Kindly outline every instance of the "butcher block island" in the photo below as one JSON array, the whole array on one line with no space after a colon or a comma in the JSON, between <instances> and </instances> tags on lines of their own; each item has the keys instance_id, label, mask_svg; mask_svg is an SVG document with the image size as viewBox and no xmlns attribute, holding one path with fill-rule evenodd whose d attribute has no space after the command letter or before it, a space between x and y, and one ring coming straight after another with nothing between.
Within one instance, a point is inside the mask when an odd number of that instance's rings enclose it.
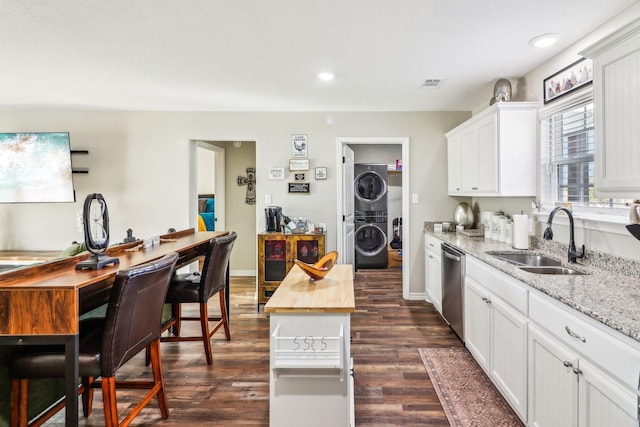
<instances>
[{"instance_id":1,"label":"butcher block island","mask_svg":"<svg viewBox=\"0 0 640 427\"><path fill-rule=\"evenodd\" d=\"M270 426L355 426L352 363L350 352L350 317L355 308L353 269L351 265L336 265L324 278L314 282L297 266L293 267L264 307L264 311L270 315Z\"/></svg>"}]
</instances>

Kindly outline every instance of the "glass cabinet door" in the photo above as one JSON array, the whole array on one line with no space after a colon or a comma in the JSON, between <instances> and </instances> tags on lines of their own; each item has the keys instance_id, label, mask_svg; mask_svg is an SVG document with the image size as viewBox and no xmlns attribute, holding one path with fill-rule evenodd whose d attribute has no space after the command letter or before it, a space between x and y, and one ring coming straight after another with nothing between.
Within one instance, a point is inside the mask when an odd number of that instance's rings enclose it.
<instances>
[{"instance_id":1,"label":"glass cabinet door","mask_svg":"<svg viewBox=\"0 0 640 427\"><path fill-rule=\"evenodd\" d=\"M287 256L286 239L278 239L276 240L264 240L264 281L267 282L274 281L278 282L283 280L285 278L287 271Z\"/></svg>"},{"instance_id":2,"label":"glass cabinet door","mask_svg":"<svg viewBox=\"0 0 640 427\"><path fill-rule=\"evenodd\" d=\"M316 239L301 239L296 241L295 246L295 258L306 263L312 264L316 263L319 259L319 241Z\"/></svg>"}]
</instances>

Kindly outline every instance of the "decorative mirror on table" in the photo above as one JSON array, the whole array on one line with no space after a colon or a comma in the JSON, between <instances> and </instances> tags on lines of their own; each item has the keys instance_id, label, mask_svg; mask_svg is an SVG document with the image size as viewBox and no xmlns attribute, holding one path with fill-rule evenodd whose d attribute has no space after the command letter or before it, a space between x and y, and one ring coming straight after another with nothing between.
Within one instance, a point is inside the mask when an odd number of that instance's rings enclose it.
<instances>
[{"instance_id":1,"label":"decorative mirror on table","mask_svg":"<svg viewBox=\"0 0 640 427\"><path fill-rule=\"evenodd\" d=\"M102 195L98 193L94 193L87 196L84 203L83 214L83 224L86 248L91 254L86 260L76 264L76 270L88 269L97 270L111 264L115 265L119 263L119 258L108 256L105 252L109 243L109 221L107 205Z\"/></svg>"}]
</instances>

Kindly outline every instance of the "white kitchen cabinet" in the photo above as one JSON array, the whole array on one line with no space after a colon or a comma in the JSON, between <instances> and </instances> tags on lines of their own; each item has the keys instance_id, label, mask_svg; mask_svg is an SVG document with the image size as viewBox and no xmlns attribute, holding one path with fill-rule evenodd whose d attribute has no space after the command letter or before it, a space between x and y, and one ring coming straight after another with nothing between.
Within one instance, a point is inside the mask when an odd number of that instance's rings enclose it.
<instances>
[{"instance_id":1,"label":"white kitchen cabinet","mask_svg":"<svg viewBox=\"0 0 640 427\"><path fill-rule=\"evenodd\" d=\"M529 348L528 425L532 427L571 426L577 426L578 385L576 376L573 372L573 366L577 366L577 356L551 338L535 326L529 325Z\"/></svg>"},{"instance_id":2,"label":"white kitchen cabinet","mask_svg":"<svg viewBox=\"0 0 640 427\"><path fill-rule=\"evenodd\" d=\"M640 127L636 119L640 114L640 18L583 51L581 55L593 58L593 74L596 155L595 184L596 196L603 197L636 198L640 187Z\"/></svg>"},{"instance_id":3,"label":"white kitchen cabinet","mask_svg":"<svg viewBox=\"0 0 640 427\"><path fill-rule=\"evenodd\" d=\"M582 318L575 313L545 296L534 293L530 295L529 354L529 425L534 426L638 426L637 390L640 367L640 352L637 345L630 345L602 328Z\"/></svg>"},{"instance_id":4,"label":"white kitchen cabinet","mask_svg":"<svg viewBox=\"0 0 640 427\"><path fill-rule=\"evenodd\" d=\"M436 310L440 313L442 313L442 273L441 250L441 240L438 239L429 234L425 234L425 288L428 302L431 302Z\"/></svg>"},{"instance_id":5,"label":"white kitchen cabinet","mask_svg":"<svg viewBox=\"0 0 640 427\"><path fill-rule=\"evenodd\" d=\"M536 103L504 102L498 103L479 113L446 134L448 145L448 190L450 195L479 196L532 196L536 194Z\"/></svg>"},{"instance_id":6,"label":"white kitchen cabinet","mask_svg":"<svg viewBox=\"0 0 640 427\"><path fill-rule=\"evenodd\" d=\"M483 287L478 284L468 275L465 279L465 301L464 305L465 341L465 345L472 354L478 363L488 374L490 370L489 362L490 356L490 304L490 293Z\"/></svg>"},{"instance_id":7,"label":"white kitchen cabinet","mask_svg":"<svg viewBox=\"0 0 640 427\"><path fill-rule=\"evenodd\" d=\"M448 193L451 195L460 194L462 193L461 172L461 138L459 132L448 137Z\"/></svg>"},{"instance_id":8,"label":"white kitchen cabinet","mask_svg":"<svg viewBox=\"0 0 640 427\"><path fill-rule=\"evenodd\" d=\"M625 427L637 427L637 398L632 391L627 390L613 380L599 368L582 358L535 326L529 324L529 426L535 427L572 426L606 427L610 426Z\"/></svg>"},{"instance_id":9,"label":"white kitchen cabinet","mask_svg":"<svg viewBox=\"0 0 640 427\"><path fill-rule=\"evenodd\" d=\"M500 285L491 291L479 282L483 280L490 288L495 281L486 281L488 276L494 275L496 283L502 282L508 286L511 280L498 271L490 271L491 267L484 265L477 265L478 261L468 257L467 264L467 274L465 280L465 344L474 357L523 421L527 419L527 317L497 295ZM513 283L521 292L527 293L519 283ZM502 296L510 299L508 292ZM479 274L475 274L479 266Z\"/></svg>"}]
</instances>

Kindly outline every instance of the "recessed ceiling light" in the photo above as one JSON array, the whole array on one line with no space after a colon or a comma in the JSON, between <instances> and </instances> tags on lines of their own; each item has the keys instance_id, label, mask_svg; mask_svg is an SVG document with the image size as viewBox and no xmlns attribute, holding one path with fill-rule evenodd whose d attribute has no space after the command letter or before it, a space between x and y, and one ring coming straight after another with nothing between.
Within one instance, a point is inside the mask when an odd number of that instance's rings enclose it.
<instances>
[{"instance_id":1,"label":"recessed ceiling light","mask_svg":"<svg viewBox=\"0 0 640 427\"><path fill-rule=\"evenodd\" d=\"M317 75L317 77L321 80L326 81L330 81L334 79L335 77L336 76L332 73L328 72L322 72Z\"/></svg>"},{"instance_id":2,"label":"recessed ceiling light","mask_svg":"<svg viewBox=\"0 0 640 427\"><path fill-rule=\"evenodd\" d=\"M539 48L545 48L550 46L554 44L558 39L560 35L553 33L548 33L550 34L545 34L537 36L533 38L529 41L529 45Z\"/></svg>"}]
</instances>

